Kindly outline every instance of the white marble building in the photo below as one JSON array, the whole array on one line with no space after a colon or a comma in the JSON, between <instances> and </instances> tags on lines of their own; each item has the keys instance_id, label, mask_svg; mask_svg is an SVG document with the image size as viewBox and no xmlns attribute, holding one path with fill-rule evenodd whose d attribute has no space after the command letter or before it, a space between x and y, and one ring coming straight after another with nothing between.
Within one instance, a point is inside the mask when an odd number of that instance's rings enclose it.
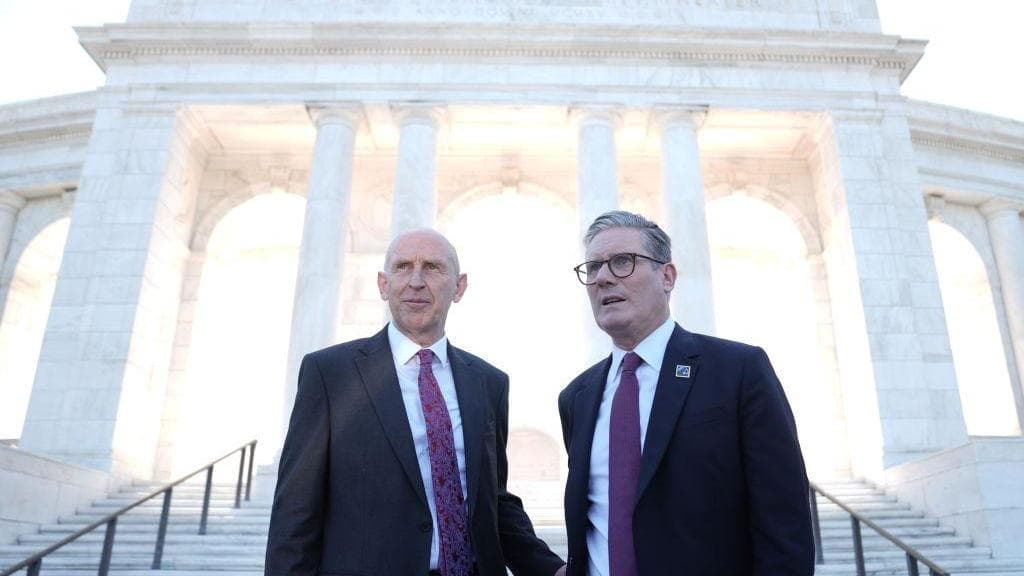
<instances>
[{"instance_id":1,"label":"white marble building","mask_svg":"<svg viewBox=\"0 0 1024 576\"><path fill-rule=\"evenodd\" d=\"M1024 533L1024 222L1024 124L906 99L899 88L925 51L925 42L883 35L873 0L614 0L424 1L134 0L126 22L77 30L82 44L108 78L99 91L0 106L0 438L17 439L21 451L100 471L113 480L171 477L249 438L259 437L263 461L272 460L290 407L297 359L307 350L378 331L386 318L374 281L390 236L415 226L436 226L456 241L471 287L450 318L450 338L507 369L513 377L510 459L514 481L558 484L565 467L554 400L559 390L607 345L591 320L571 267L580 261L579 233L596 214L620 205L659 220L673 238L681 275L673 300L674 315L687 328L753 342L769 350L794 406L810 471L814 477L851 476L870 479L951 523L1000 555L1021 555L1016 543Z\"/></svg>"}]
</instances>

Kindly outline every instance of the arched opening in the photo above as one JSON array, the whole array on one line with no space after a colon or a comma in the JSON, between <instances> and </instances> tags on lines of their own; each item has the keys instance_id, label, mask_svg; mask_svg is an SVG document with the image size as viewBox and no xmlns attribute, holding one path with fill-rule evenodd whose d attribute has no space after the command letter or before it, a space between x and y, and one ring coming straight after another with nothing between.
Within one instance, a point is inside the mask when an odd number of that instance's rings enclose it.
<instances>
[{"instance_id":1,"label":"arched opening","mask_svg":"<svg viewBox=\"0 0 1024 576\"><path fill-rule=\"evenodd\" d=\"M304 198L279 191L253 197L230 211L216 226L207 244L192 329L174 458L174 475L190 470L195 464L221 450L254 437L260 439L257 461L270 462L282 441L280 400L283 396L294 289L305 208Z\"/></svg>"},{"instance_id":2,"label":"arched opening","mask_svg":"<svg viewBox=\"0 0 1024 576\"><path fill-rule=\"evenodd\" d=\"M808 471L814 477L827 477L849 468L849 458L838 390L823 368L818 331L817 299L805 241L791 217L761 199L735 194L712 201L707 210L717 328L720 336L760 346L766 350L782 383L793 410Z\"/></svg>"},{"instance_id":3,"label":"arched opening","mask_svg":"<svg viewBox=\"0 0 1024 576\"><path fill-rule=\"evenodd\" d=\"M48 317L70 223L69 218L61 218L40 231L25 248L19 257L7 294L0 325L0 439L14 439L20 437L30 396Z\"/></svg>"},{"instance_id":4,"label":"arched opening","mask_svg":"<svg viewBox=\"0 0 1024 576\"><path fill-rule=\"evenodd\" d=\"M580 255L576 213L552 192L522 184L517 191L501 192L497 185L451 206L439 220L439 226L458 249L462 268L468 275L468 289L463 300L451 308L448 330L454 345L466 347L510 374L510 429L530 429L552 438L561 438L557 404L557 395L584 366L586 356L584 325L583 308L574 304L585 297L584 287L578 283L571 269ZM546 469L541 475L534 460L528 458L510 461L510 482L525 481L540 475L553 480L557 492L563 467L555 463L555 473ZM524 451L516 443L528 441L525 436L510 436L509 453Z\"/></svg>"},{"instance_id":5,"label":"arched opening","mask_svg":"<svg viewBox=\"0 0 1024 576\"><path fill-rule=\"evenodd\" d=\"M998 325L991 288L983 261L969 240L949 225L936 221L929 221L929 227L962 407L968 434L996 436L1020 435L1021 431L1016 412L1007 363Z\"/></svg>"}]
</instances>

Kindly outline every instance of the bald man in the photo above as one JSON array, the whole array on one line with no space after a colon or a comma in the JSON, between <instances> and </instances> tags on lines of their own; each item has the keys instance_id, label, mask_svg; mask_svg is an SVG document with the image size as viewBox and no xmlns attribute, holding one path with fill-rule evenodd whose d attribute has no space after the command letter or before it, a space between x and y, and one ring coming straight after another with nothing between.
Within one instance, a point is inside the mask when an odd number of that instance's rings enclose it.
<instances>
[{"instance_id":1,"label":"bald man","mask_svg":"<svg viewBox=\"0 0 1024 576\"><path fill-rule=\"evenodd\" d=\"M296 399L282 453L269 531L265 575L503 576L508 566L515 575L550 576L563 570L564 563L537 537L519 499L506 490L507 468L508 376L481 359L449 344L444 329L449 306L463 298L468 276L460 271L456 251L446 238L432 230L418 230L398 236L389 247L378 281L381 298L388 303L393 320L375 336L333 346L307 355L301 365Z\"/></svg>"}]
</instances>

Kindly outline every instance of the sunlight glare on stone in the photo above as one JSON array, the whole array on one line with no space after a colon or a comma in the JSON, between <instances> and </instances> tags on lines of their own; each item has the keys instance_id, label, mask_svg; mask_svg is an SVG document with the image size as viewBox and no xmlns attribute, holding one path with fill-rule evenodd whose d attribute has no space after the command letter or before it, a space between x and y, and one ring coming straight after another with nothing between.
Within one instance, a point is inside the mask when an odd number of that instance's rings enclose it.
<instances>
[{"instance_id":1,"label":"sunlight glare on stone","mask_svg":"<svg viewBox=\"0 0 1024 576\"><path fill-rule=\"evenodd\" d=\"M281 411L293 298L305 203L303 197L276 192L251 198L225 215L210 237L197 302L185 383L189 386L182 413L190 416L178 424L180 437L174 465L182 473L201 460L255 437L260 439L257 462L270 462L281 441Z\"/></svg>"},{"instance_id":2,"label":"sunlight glare on stone","mask_svg":"<svg viewBox=\"0 0 1024 576\"><path fill-rule=\"evenodd\" d=\"M991 288L983 262L969 240L950 226L941 222L929 221L929 230L933 246L946 320L967 430L969 435L1006 436L1019 435L1021 431L1014 409L1014 402L1005 355L993 302Z\"/></svg>"},{"instance_id":3,"label":"sunlight glare on stone","mask_svg":"<svg viewBox=\"0 0 1024 576\"><path fill-rule=\"evenodd\" d=\"M801 444L810 475L816 477L831 475L848 460L845 451L836 447L845 446L845 431L838 416L838 399L823 372L820 360L815 298L805 242L793 222L786 214L761 200L743 195L735 194L711 201L707 208L709 236L711 246L716 320L720 336L764 347L780 378L796 417Z\"/></svg>"},{"instance_id":4,"label":"sunlight glare on stone","mask_svg":"<svg viewBox=\"0 0 1024 576\"><path fill-rule=\"evenodd\" d=\"M468 275L468 289L463 301L453 306L449 318L448 331L452 342L482 356L510 374L510 430L533 429L562 444L556 404L558 394L584 366L583 327L582 307L576 304L587 295L571 271L579 252L576 214L549 192L537 189L536 193L500 192L472 200L441 219L441 227L458 249L462 268ZM517 467L530 468L534 462L511 462L511 477L515 479Z\"/></svg>"},{"instance_id":5,"label":"sunlight glare on stone","mask_svg":"<svg viewBox=\"0 0 1024 576\"><path fill-rule=\"evenodd\" d=\"M48 317L69 227L69 218L63 218L46 227L34 237L21 254L9 285L0 326L0 439L12 439L20 437L29 401Z\"/></svg>"}]
</instances>

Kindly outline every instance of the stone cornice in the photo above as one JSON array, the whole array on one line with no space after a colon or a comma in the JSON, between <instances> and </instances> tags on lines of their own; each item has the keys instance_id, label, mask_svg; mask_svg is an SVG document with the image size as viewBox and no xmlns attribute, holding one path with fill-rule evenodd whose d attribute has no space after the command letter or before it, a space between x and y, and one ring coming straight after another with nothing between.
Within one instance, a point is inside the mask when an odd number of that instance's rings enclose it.
<instances>
[{"instance_id":1,"label":"stone cornice","mask_svg":"<svg viewBox=\"0 0 1024 576\"><path fill-rule=\"evenodd\" d=\"M754 65L813 65L829 67L865 66L899 75L902 82L923 55L925 42L878 34L828 31L776 31L674 27L607 26L537 25L366 23L278 24L193 23L187 26L153 23L135 23L76 28L82 45L101 68L143 60L185 61L213 57L242 57L247 59L360 57L365 58L405 57L485 60L499 58L525 58L540 61L559 59L666 61L699 64Z\"/></svg>"},{"instance_id":2,"label":"stone cornice","mask_svg":"<svg viewBox=\"0 0 1024 576\"><path fill-rule=\"evenodd\" d=\"M86 142L91 134L97 103L96 92L89 92L8 105L0 107L0 148L43 145L60 142Z\"/></svg>"},{"instance_id":3,"label":"stone cornice","mask_svg":"<svg viewBox=\"0 0 1024 576\"><path fill-rule=\"evenodd\" d=\"M988 158L1024 165L1024 123L961 109L928 103L911 101L908 110L908 119L914 144L923 147Z\"/></svg>"}]
</instances>

